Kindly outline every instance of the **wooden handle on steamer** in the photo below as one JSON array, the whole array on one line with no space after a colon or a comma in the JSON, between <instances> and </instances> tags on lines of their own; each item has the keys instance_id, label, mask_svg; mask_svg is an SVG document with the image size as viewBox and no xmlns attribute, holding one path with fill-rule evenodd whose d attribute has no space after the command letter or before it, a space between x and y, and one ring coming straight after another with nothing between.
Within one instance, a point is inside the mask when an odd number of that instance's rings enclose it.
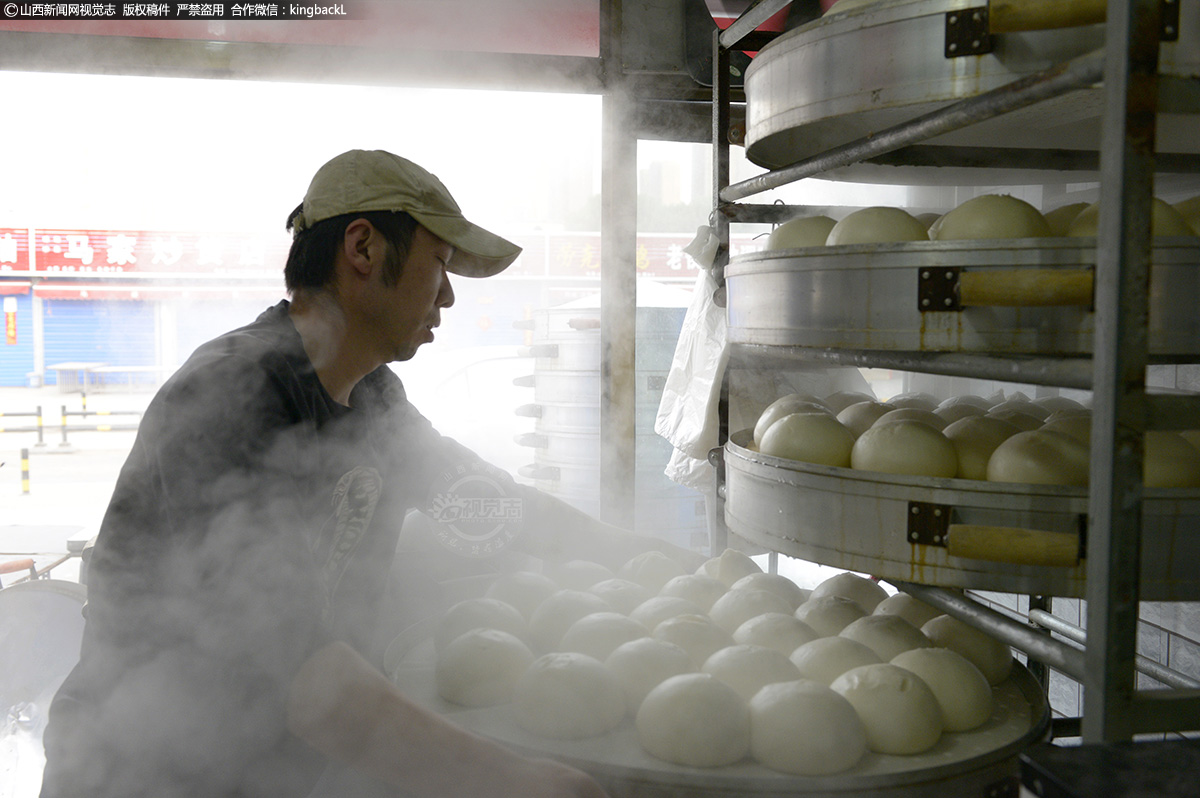
<instances>
[{"instance_id":1,"label":"wooden handle on steamer","mask_svg":"<svg viewBox=\"0 0 1200 798\"><path fill-rule=\"evenodd\" d=\"M962 306L1079 306L1090 307L1093 303L1093 274L1091 270L1034 269L1008 270L997 269L978 271L963 270L959 276L959 301Z\"/></svg>"},{"instance_id":2,"label":"wooden handle on steamer","mask_svg":"<svg viewBox=\"0 0 1200 798\"><path fill-rule=\"evenodd\" d=\"M1079 564L1079 539L1076 534L1023 528L959 524L950 524L947 533L947 552L952 556L965 558L1025 565L1074 567Z\"/></svg>"},{"instance_id":3,"label":"wooden handle on steamer","mask_svg":"<svg viewBox=\"0 0 1200 798\"><path fill-rule=\"evenodd\" d=\"M988 0L988 25L990 33L1005 33L1075 27L1105 22L1108 0Z\"/></svg>"},{"instance_id":4,"label":"wooden handle on steamer","mask_svg":"<svg viewBox=\"0 0 1200 798\"><path fill-rule=\"evenodd\" d=\"M0 574L8 574L27 570L35 574L35 561L31 558L24 558L22 559L8 561L0 563Z\"/></svg>"}]
</instances>

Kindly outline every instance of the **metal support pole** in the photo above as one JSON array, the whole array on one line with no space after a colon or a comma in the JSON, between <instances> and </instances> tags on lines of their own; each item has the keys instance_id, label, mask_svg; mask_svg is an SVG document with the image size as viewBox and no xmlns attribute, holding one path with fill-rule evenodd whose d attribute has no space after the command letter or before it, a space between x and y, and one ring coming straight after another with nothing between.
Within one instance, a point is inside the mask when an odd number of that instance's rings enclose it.
<instances>
[{"instance_id":1,"label":"metal support pole","mask_svg":"<svg viewBox=\"0 0 1200 798\"><path fill-rule=\"evenodd\" d=\"M629 529L635 527L635 489L636 440L635 417L636 373L635 366L636 312L637 181L637 141L629 120L633 102L621 80L621 55L622 3L616 0L605 3L605 27L601 41L606 87L602 100L602 137L600 333L600 518L606 522Z\"/></svg>"},{"instance_id":2,"label":"metal support pole","mask_svg":"<svg viewBox=\"0 0 1200 798\"><path fill-rule=\"evenodd\" d=\"M1049 672L1046 664L1030 657L1027 666L1030 672L1042 687L1044 693L1049 690ZM1048 613L1051 609L1052 599L1046 596L1029 596L1029 619L1032 627L1036 629L1040 626L1035 620L1034 611L1043 611Z\"/></svg>"},{"instance_id":3,"label":"metal support pole","mask_svg":"<svg viewBox=\"0 0 1200 798\"><path fill-rule=\"evenodd\" d=\"M1020 650L1060 672L1078 681L1082 680L1084 669L1084 653L1077 648L1052 638L1049 634L1032 629L1028 625L1001 614L964 595L941 588L890 580L897 588Z\"/></svg>"},{"instance_id":4,"label":"metal support pole","mask_svg":"<svg viewBox=\"0 0 1200 798\"><path fill-rule=\"evenodd\" d=\"M29 451L26 447L20 450L21 460L21 471L22 495L30 495L30 480Z\"/></svg>"},{"instance_id":5,"label":"metal support pole","mask_svg":"<svg viewBox=\"0 0 1200 798\"><path fill-rule=\"evenodd\" d=\"M1131 740L1136 728L1134 715L1136 636L1139 611L1143 438L1146 425L1145 383L1151 238L1150 210L1153 187L1160 7L1158 0L1109 0L1106 25L1105 100L1101 154L1101 195L1095 287L1094 387L1089 505L1089 555L1087 565L1087 626L1082 727L1085 744Z\"/></svg>"},{"instance_id":6,"label":"metal support pole","mask_svg":"<svg viewBox=\"0 0 1200 798\"><path fill-rule=\"evenodd\" d=\"M41 405L38 404L36 414L37 442L35 446L40 448L46 445L44 438L44 426L43 409Z\"/></svg>"},{"instance_id":7,"label":"metal support pole","mask_svg":"<svg viewBox=\"0 0 1200 798\"><path fill-rule=\"evenodd\" d=\"M1200 689L1200 681L1162 665L1146 657L1139 655L1135 659L1136 670L1169 687L1185 689ZM1030 623L1035 623L1072 641L1086 647L1087 635L1085 630L1053 615L1047 611L1031 608L1029 615Z\"/></svg>"},{"instance_id":8,"label":"metal support pole","mask_svg":"<svg viewBox=\"0 0 1200 798\"><path fill-rule=\"evenodd\" d=\"M59 445L61 447L67 447L69 444L67 436L68 432L67 428L68 418L67 408L66 405L61 405L61 432L62 440Z\"/></svg>"},{"instance_id":9,"label":"metal support pole","mask_svg":"<svg viewBox=\"0 0 1200 798\"><path fill-rule=\"evenodd\" d=\"M730 219L720 212L720 192L730 179L730 146L729 139L731 90L729 69L730 61L729 51L721 46L719 30L713 32L713 117L712 144L713 212L709 220L719 244L712 267L717 287L716 305L724 307L725 283L724 270L729 258ZM713 528L710 532L712 555L718 555L728 546L728 532L724 517L724 497L725 465L721 450L709 459L715 467L715 484ZM730 367L723 373L718 408L718 444L722 448L728 439L729 397Z\"/></svg>"}]
</instances>

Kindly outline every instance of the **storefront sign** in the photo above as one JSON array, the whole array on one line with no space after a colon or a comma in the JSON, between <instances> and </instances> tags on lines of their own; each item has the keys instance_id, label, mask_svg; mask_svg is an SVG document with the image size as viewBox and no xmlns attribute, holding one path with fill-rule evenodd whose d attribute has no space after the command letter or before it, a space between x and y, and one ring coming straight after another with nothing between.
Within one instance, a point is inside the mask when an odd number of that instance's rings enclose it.
<instances>
[{"instance_id":1,"label":"storefront sign","mask_svg":"<svg viewBox=\"0 0 1200 798\"><path fill-rule=\"evenodd\" d=\"M17 272L25 273L30 271L28 237L29 233L28 229L8 228L0 227L0 275Z\"/></svg>"},{"instance_id":2,"label":"storefront sign","mask_svg":"<svg viewBox=\"0 0 1200 798\"><path fill-rule=\"evenodd\" d=\"M107 275L136 274L140 276L191 274L213 275L264 272L276 275L280 272L289 243L286 236L261 237L252 234L143 231L34 229L33 272L46 275Z\"/></svg>"}]
</instances>

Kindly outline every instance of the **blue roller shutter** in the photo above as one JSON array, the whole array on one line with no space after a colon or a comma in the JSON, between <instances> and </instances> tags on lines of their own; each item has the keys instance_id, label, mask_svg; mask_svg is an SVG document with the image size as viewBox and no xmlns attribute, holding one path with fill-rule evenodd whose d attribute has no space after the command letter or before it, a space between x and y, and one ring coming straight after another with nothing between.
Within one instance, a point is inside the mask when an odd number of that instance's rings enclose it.
<instances>
[{"instance_id":1,"label":"blue roller shutter","mask_svg":"<svg viewBox=\"0 0 1200 798\"><path fill-rule=\"evenodd\" d=\"M44 301L45 362L48 367L61 362L102 362L110 365L135 366L156 364L156 337L155 306L153 302L133 300L49 300ZM53 372L48 372L47 381L53 383L56 378Z\"/></svg>"}]
</instances>

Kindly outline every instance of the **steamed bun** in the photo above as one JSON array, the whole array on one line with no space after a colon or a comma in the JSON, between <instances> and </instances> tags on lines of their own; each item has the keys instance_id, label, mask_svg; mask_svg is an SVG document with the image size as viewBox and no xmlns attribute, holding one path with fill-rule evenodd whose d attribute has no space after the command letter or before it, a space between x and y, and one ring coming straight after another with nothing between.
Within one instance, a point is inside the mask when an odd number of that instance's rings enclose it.
<instances>
[{"instance_id":1,"label":"steamed bun","mask_svg":"<svg viewBox=\"0 0 1200 798\"><path fill-rule=\"evenodd\" d=\"M690 673L668 678L648 693L637 712L635 724L639 741L644 749L654 757L676 764L697 767L717 767L732 764L744 758L748 752L750 741L750 713L745 700L729 685L708 673Z\"/></svg>"},{"instance_id":2,"label":"steamed bun","mask_svg":"<svg viewBox=\"0 0 1200 798\"><path fill-rule=\"evenodd\" d=\"M727 586L731 586L735 582L745 576L755 573L761 573L763 569L747 555L735 549L727 548L719 556L709 559L699 567L696 573L716 578Z\"/></svg>"},{"instance_id":3,"label":"steamed bun","mask_svg":"<svg viewBox=\"0 0 1200 798\"><path fill-rule=\"evenodd\" d=\"M764 454L804 462L837 467L849 467L855 438L851 431L829 413L793 413L774 422L763 435L759 444L759 450Z\"/></svg>"},{"instance_id":4,"label":"steamed bun","mask_svg":"<svg viewBox=\"0 0 1200 798\"><path fill-rule=\"evenodd\" d=\"M1197 234L1178 210L1155 196L1151 203L1151 228L1152 236L1196 236ZM1068 236L1085 237L1096 236L1098 232L1100 207L1099 203L1094 203L1081 211L1071 222L1068 228Z\"/></svg>"},{"instance_id":5,"label":"steamed bun","mask_svg":"<svg viewBox=\"0 0 1200 798\"><path fill-rule=\"evenodd\" d=\"M786 681L791 681L800 678L800 673L788 656L777 650L751 644L736 644L713 653L706 661L701 670L722 680L734 688L743 699L749 701L764 685Z\"/></svg>"},{"instance_id":6,"label":"steamed bun","mask_svg":"<svg viewBox=\"0 0 1200 798\"><path fill-rule=\"evenodd\" d=\"M789 657L800 673L802 678L828 685L844 673L854 668L864 665L881 663L882 659L871 649L859 642L839 636L832 636L819 638L795 649Z\"/></svg>"},{"instance_id":7,"label":"steamed bun","mask_svg":"<svg viewBox=\"0 0 1200 798\"><path fill-rule=\"evenodd\" d=\"M837 223L831 230L826 242L829 246L840 245L886 243L909 241L929 241L926 225L903 209L891 207L876 206L861 209L850 214Z\"/></svg>"},{"instance_id":8,"label":"steamed bun","mask_svg":"<svg viewBox=\"0 0 1200 798\"><path fill-rule=\"evenodd\" d=\"M649 631L643 626L627 616L614 612L600 612L587 615L574 622L565 632L558 647L561 651L585 654L602 662L619 646L627 642L649 636Z\"/></svg>"},{"instance_id":9,"label":"steamed bun","mask_svg":"<svg viewBox=\"0 0 1200 798\"><path fill-rule=\"evenodd\" d=\"M500 575L487 589L484 597L501 601L515 607L527 621L534 610L541 602L560 589L557 583L544 574L528 571L520 571Z\"/></svg>"},{"instance_id":10,"label":"steamed bun","mask_svg":"<svg viewBox=\"0 0 1200 798\"><path fill-rule=\"evenodd\" d=\"M1051 236L1051 230L1041 212L1026 201L1008 195L987 194L965 201L943 216L936 235L937 240L1006 239Z\"/></svg>"},{"instance_id":11,"label":"steamed bun","mask_svg":"<svg viewBox=\"0 0 1200 798\"><path fill-rule=\"evenodd\" d=\"M821 582L811 591L810 600L827 596L843 596L853 600L868 614L874 611L875 607L888 596L887 591L875 581L851 572L843 572L829 577Z\"/></svg>"},{"instance_id":12,"label":"steamed bun","mask_svg":"<svg viewBox=\"0 0 1200 798\"><path fill-rule=\"evenodd\" d=\"M804 217L790 220L773 229L769 236L766 249L770 251L818 246L824 245L830 231L836 222L828 216L818 215L819 216Z\"/></svg>"},{"instance_id":13,"label":"steamed bun","mask_svg":"<svg viewBox=\"0 0 1200 798\"><path fill-rule=\"evenodd\" d=\"M509 633L494 629L473 628L446 644L437 659L435 667L435 683L439 697L456 704L473 707L497 705L511 701L517 683L534 661L534 656L524 642Z\"/></svg>"},{"instance_id":14,"label":"steamed bun","mask_svg":"<svg viewBox=\"0 0 1200 798\"><path fill-rule=\"evenodd\" d=\"M654 688L670 677L693 671L694 667L687 653L676 645L654 638L642 638L627 642L616 648L605 661L605 665L617 678L625 692L627 711L635 716L646 695Z\"/></svg>"},{"instance_id":15,"label":"steamed bun","mask_svg":"<svg viewBox=\"0 0 1200 798\"><path fill-rule=\"evenodd\" d=\"M851 453L851 464L854 469L904 475L939 477L954 477L958 470L957 454L953 445L942 432L922 422L909 419L872 427L864 432L856 441Z\"/></svg>"},{"instance_id":16,"label":"steamed bun","mask_svg":"<svg viewBox=\"0 0 1200 798\"><path fill-rule=\"evenodd\" d=\"M867 614L861 605L852 598L841 595L825 595L821 596L813 596L795 611L794 616L812 628L822 636L838 635L846 626Z\"/></svg>"},{"instance_id":17,"label":"steamed bun","mask_svg":"<svg viewBox=\"0 0 1200 798\"><path fill-rule=\"evenodd\" d=\"M680 564L663 553L654 550L641 553L626 562L619 570L618 576L643 586L653 593L657 593L670 579L684 574L685 570Z\"/></svg>"},{"instance_id":18,"label":"steamed bun","mask_svg":"<svg viewBox=\"0 0 1200 798\"><path fill-rule=\"evenodd\" d=\"M903 652L892 659L890 663L915 673L930 687L942 711L945 730L953 732L969 731L981 725L991 717L995 703L991 685L975 665L956 652L946 648L920 648Z\"/></svg>"},{"instance_id":19,"label":"steamed bun","mask_svg":"<svg viewBox=\"0 0 1200 798\"><path fill-rule=\"evenodd\" d=\"M535 660L517 682L513 697L513 714L518 727L545 738L574 740L606 734L619 724L626 711L626 696L618 679L603 663L585 655L574 653L549 653Z\"/></svg>"},{"instance_id":20,"label":"steamed bun","mask_svg":"<svg viewBox=\"0 0 1200 798\"><path fill-rule=\"evenodd\" d=\"M707 612L715 601L731 588L727 585L714 577L701 574L687 574L670 579L660 591L660 595L676 597L690 601L697 605L702 611Z\"/></svg>"},{"instance_id":21,"label":"steamed bun","mask_svg":"<svg viewBox=\"0 0 1200 798\"><path fill-rule=\"evenodd\" d=\"M776 594L762 590L746 589L732 589L717 600L709 610L709 615L716 624L731 634L744 622L757 615L769 612L791 614L793 610L790 603Z\"/></svg>"},{"instance_id":22,"label":"steamed bun","mask_svg":"<svg viewBox=\"0 0 1200 798\"><path fill-rule=\"evenodd\" d=\"M866 731L853 706L842 696L826 686L811 681L797 680L771 684L762 688L749 702L751 729L750 752L754 759L771 769L800 776L820 776L838 773L853 767L866 754Z\"/></svg>"},{"instance_id":23,"label":"steamed bun","mask_svg":"<svg viewBox=\"0 0 1200 798\"><path fill-rule=\"evenodd\" d=\"M733 638L737 643L755 645L773 649L788 656L798 647L819 638L817 632L791 614L781 613L764 613L747 620L734 631Z\"/></svg>"},{"instance_id":24,"label":"steamed bun","mask_svg":"<svg viewBox=\"0 0 1200 798\"><path fill-rule=\"evenodd\" d=\"M730 633L718 626L709 618L703 615L679 615L662 621L654 630L653 637L680 647L686 652L697 669L716 651L734 645L735 641Z\"/></svg>"},{"instance_id":25,"label":"steamed bun","mask_svg":"<svg viewBox=\"0 0 1200 798\"><path fill-rule=\"evenodd\" d=\"M881 663L854 668L841 675L831 684L831 688L845 697L854 707L864 725L869 749L882 754L911 755L928 750L940 739L943 729L942 711L932 690L919 676L896 665Z\"/></svg>"},{"instance_id":26,"label":"steamed bun","mask_svg":"<svg viewBox=\"0 0 1200 798\"><path fill-rule=\"evenodd\" d=\"M464 600L451 606L441 618L433 634L434 650L440 653L445 646L462 634L475 628L497 629L508 633L522 640L528 639L530 632L524 618L516 608L496 599L478 598Z\"/></svg>"}]
</instances>

